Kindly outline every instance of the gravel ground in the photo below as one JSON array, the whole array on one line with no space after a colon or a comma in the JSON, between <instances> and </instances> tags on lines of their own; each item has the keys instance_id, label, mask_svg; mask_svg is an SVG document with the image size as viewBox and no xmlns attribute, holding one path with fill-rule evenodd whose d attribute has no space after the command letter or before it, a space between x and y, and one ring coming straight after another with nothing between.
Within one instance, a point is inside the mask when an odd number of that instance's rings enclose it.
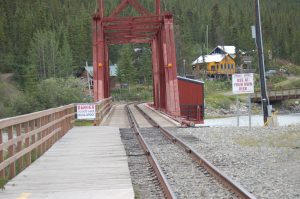
<instances>
[{"instance_id":1,"label":"gravel ground","mask_svg":"<svg viewBox=\"0 0 300 199\"><path fill-rule=\"evenodd\" d=\"M258 198L283 199L291 199L300 198L300 125L294 125L296 126L280 127L272 129L261 127L253 128L250 130L247 128L227 127L191 128L184 128L172 129L175 134L187 142L197 151L210 161L222 171L234 180L239 182L242 186Z\"/></svg>"},{"instance_id":2,"label":"gravel ground","mask_svg":"<svg viewBox=\"0 0 300 199\"><path fill-rule=\"evenodd\" d=\"M130 129L120 129L121 137L123 143L128 157L128 162L131 178L135 193L135 199L160 199L165 198L162 189L160 188L158 180L146 157L137 140L132 130Z\"/></svg>"},{"instance_id":3,"label":"gravel ground","mask_svg":"<svg viewBox=\"0 0 300 199\"><path fill-rule=\"evenodd\" d=\"M202 198L205 199L224 198L228 199L237 198L214 179L210 174L191 159L183 150L172 143L162 135L158 129L154 128L142 128L141 132L145 138L146 141L151 148L161 167L167 177L169 182L175 193L179 199L183 198L188 199L198 199Z\"/></svg>"}]
</instances>

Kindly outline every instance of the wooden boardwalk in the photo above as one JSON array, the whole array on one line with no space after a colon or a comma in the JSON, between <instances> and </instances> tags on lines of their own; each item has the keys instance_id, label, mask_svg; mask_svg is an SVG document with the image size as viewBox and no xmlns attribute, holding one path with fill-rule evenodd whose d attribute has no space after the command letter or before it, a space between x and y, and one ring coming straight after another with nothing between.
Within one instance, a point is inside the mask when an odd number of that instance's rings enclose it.
<instances>
[{"instance_id":1,"label":"wooden boardwalk","mask_svg":"<svg viewBox=\"0 0 300 199\"><path fill-rule=\"evenodd\" d=\"M105 127L75 127L61 139L56 143L41 157L26 169L14 178L5 186L5 190L0 191L0 198L7 199L101 199L120 199L129 199L134 198L134 194L131 182L125 151L119 135L119 129L115 127Z\"/></svg>"},{"instance_id":2,"label":"wooden boardwalk","mask_svg":"<svg viewBox=\"0 0 300 199\"><path fill-rule=\"evenodd\" d=\"M103 126L109 126L123 128L130 128L129 122L127 116L125 108L125 104L121 104L119 105L115 105L109 116L100 124Z\"/></svg>"},{"instance_id":3,"label":"wooden boardwalk","mask_svg":"<svg viewBox=\"0 0 300 199\"><path fill-rule=\"evenodd\" d=\"M300 99L300 88L295 88L291 89L275 90L269 90L267 93L268 96L270 101L280 101L290 99ZM261 94L260 92L256 92L253 94L251 94L251 101L254 102L261 102Z\"/></svg>"}]
</instances>

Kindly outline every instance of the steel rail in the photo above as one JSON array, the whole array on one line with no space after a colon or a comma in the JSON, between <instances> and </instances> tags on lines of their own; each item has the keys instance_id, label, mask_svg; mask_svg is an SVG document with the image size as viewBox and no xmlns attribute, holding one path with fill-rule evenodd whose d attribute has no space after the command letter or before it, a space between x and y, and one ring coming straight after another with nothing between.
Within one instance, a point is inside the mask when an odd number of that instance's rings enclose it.
<instances>
[{"instance_id":1,"label":"steel rail","mask_svg":"<svg viewBox=\"0 0 300 199\"><path fill-rule=\"evenodd\" d=\"M138 106L136 104L135 106L142 114L154 127L159 128L159 129L163 134L166 137L174 143L184 149L186 153L188 153L192 159L196 161L200 165L204 168L224 186L240 198L247 199L257 199L254 195L249 192L238 183L234 181L223 173L195 150L191 147L187 145L184 141L179 138L171 133L170 131L166 129L161 126L143 110Z\"/></svg>"},{"instance_id":2,"label":"steel rail","mask_svg":"<svg viewBox=\"0 0 300 199\"><path fill-rule=\"evenodd\" d=\"M146 142L141 133L139 129L139 126L136 120L133 115L132 111L130 109L128 104L127 103L126 108L130 125L133 130L134 130L138 140L142 147L146 155L148 160L156 175L163 190L165 197L169 199L177 199L177 197L175 193L172 189L166 177L158 163L157 159L155 158L154 154Z\"/></svg>"}]
</instances>

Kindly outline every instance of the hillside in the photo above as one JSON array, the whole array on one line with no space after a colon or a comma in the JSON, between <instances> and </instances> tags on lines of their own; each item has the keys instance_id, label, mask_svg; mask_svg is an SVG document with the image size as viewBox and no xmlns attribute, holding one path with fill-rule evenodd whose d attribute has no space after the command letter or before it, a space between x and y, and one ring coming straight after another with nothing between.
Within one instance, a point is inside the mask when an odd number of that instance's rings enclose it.
<instances>
[{"instance_id":1,"label":"hillside","mask_svg":"<svg viewBox=\"0 0 300 199\"><path fill-rule=\"evenodd\" d=\"M37 48L37 44L44 44L53 50L58 57L54 60L58 66L53 72L57 76L64 76L65 73L70 74L79 67L92 60L91 43L91 15L96 8L95 1L87 0L53 0L49 1L37 0L21 1L1 0L0 5L0 71L17 71L20 83L26 70L26 66L39 64L36 59L37 51L48 50ZM253 0L228 0L224 1L214 0L185 0L184 2L177 0L172 1L162 0L162 8L174 14L176 29L177 58L180 64L184 58L189 63L202 52L206 52L205 39L207 25L209 32L209 49L218 45L234 45L246 51L254 49L255 45L251 37L250 26L254 24ZM265 48L265 52L272 54L273 59L280 58L289 60L300 65L300 28L298 19L300 18L300 1L288 0L283 2L279 0L261 0ZM111 59L114 63L118 61L120 47L111 47ZM105 0L106 12L111 12L116 6L119 0L109 1ZM149 10L153 10L152 1L140 0ZM44 64L51 66L50 57ZM127 13L136 14L132 9L128 9ZM60 71L61 67L65 69Z\"/></svg>"}]
</instances>

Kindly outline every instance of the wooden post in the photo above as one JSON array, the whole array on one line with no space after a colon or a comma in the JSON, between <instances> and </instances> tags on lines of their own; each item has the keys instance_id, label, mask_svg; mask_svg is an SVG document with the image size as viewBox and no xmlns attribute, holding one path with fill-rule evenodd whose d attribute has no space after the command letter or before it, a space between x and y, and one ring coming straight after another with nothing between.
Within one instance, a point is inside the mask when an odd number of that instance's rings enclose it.
<instances>
[{"instance_id":1,"label":"wooden post","mask_svg":"<svg viewBox=\"0 0 300 199\"><path fill-rule=\"evenodd\" d=\"M2 163L4 159L3 154L3 150L1 146L0 151L0 163ZM4 173L5 169L1 170L0 171L0 178L5 178L5 171ZM3 142L3 140L2 129L0 129L0 146Z\"/></svg>"},{"instance_id":2,"label":"wooden post","mask_svg":"<svg viewBox=\"0 0 300 199\"><path fill-rule=\"evenodd\" d=\"M41 156L42 152L42 146L41 143L38 147L37 152L38 154L37 155L38 157ZM41 118L40 117L37 121L37 128L41 128L42 124ZM37 140L40 141L42 136L41 137L42 132L40 130L37 135Z\"/></svg>"},{"instance_id":3,"label":"wooden post","mask_svg":"<svg viewBox=\"0 0 300 199\"><path fill-rule=\"evenodd\" d=\"M59 140L59 133L58 131L55 135L55 141ZM55 120L58 120L59 118L59 114L57 111L55 114ZM59 124L57 122L54 126L55 129L57 129Z\"/></svg>"},{"instance_id":4,"label":"wooden post","mask_svg":"<svg viewBox=\"0 0 300 199\"><path fill-rule=\"evenodd\" d=\"M31 160L35 160L37 157L36 153L36 149L34 149L30 152L31 156ZM33 120L29 122L30 127L30 131L34 131L35 127L35 120ZM36 135L35 134L31 136L31 145L35 144L36 139Z\"/></svg>"},{"instance_id":5,"label":"wooden post","mask_svg":"<svg viewBox=\"0 0 300 199\"><path fill-rule=\"evenodd\" d=\"M45 150L46 146L45 148L45 143L44 141L41 145L42 154L41 152L42 155L44 153L46 149ZM44 126L46 123L46 118L45 117L47 116L43 116L41 119L42 126ZM43 130L41 133L41 138L44 138L46 133L46 130Z\"/></svg>"},{"instance_id":6,"label":"wooden post","mask_svg":"<svg viewBox=\"0 0 300 199\"><path fill-rule=\"evenodd\" d=\"M23 159L22 157L18 159L17 162L18 168L18 172L23 170ZM18 139L20 136L21 138L21 126L22 128L21 124L17 124L16 127L16 131ZM22 140L21 140L17 142L17 150L15 151L20 152L22 149Z\"/></svg>"},{"instance_id":7,"label":"wooden post","mask_svg":"<svg viewBox=\"0 0 300 199\"><path fill-rule=\"evenodd\" d=\"M15 165L15 161L13 162L9 165L9 179L13 178L16 174ZM9 144L8 151L8 157L13 157L14 155L14 146L13 142L10 146ZM8 141L12 140L13 138L13 126L10 126L6 129L8 129Z\"/></svg>"},{"instance_id":8,"label":"wooden post","mask_svg":"<svg viewBox=\"0 0 300 199\"><path fill-rule=\"evenodd\" d=\"M26 167L30 165L31 163L31 156L29 151L25 156L25 165ZM29 122L24 123L25 127L24 126L25 130L25 134L28 135L30 133L29 128ZM29 147L30 145L30 137L27 137L25 140L25 148Z\"/></svg>"}]
</instances>

